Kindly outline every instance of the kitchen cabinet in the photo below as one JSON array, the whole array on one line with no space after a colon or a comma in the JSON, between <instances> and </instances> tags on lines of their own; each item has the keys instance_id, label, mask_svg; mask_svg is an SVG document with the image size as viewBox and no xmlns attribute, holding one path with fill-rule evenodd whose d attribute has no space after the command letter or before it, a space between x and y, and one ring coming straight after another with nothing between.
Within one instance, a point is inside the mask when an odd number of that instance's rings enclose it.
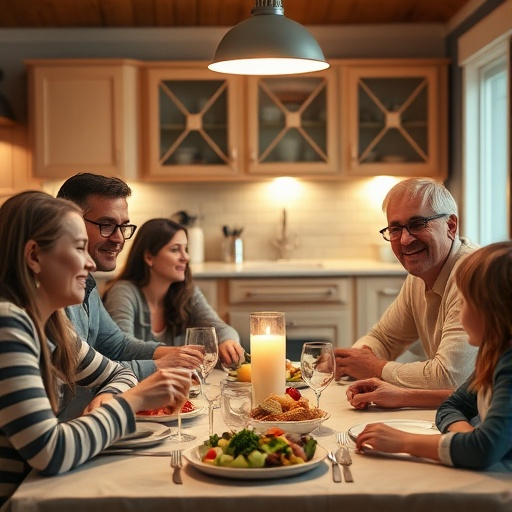
<instances>
[{"instance_id":1,"label":"kitchen cabinet","mask_svg":"<svg viewBox=\"0 0 512 512\"><path fill-rule=\"evenodd\" d=\"M65 179L78 171L117 176L126 179L136 178L139 166L139 80L138 65L135 61L103 59L79 60L58 59L27 61L29 81L29 113L33 153L33 172L35 177L51 179Z\"/></svg>"},{"instance_id":2,"label":"kitchen cabinet","mask_svg":"<svg viewBox=\"0 0 512 512\"><path fill-rule=\"evenodd\" d=\"M229 279L227 285L228 323L238 331L245 349L250 351L249 324L249 314L256 311L280 311L285 312L287 340L287 358L294 360L299 359L303 341L331 341L335 347L349 347L352 343L352 278L284 278L282 279Z\"/></svg>"},{"instance_id":3,"label":"kitchen cabinet","mask_svg":"<svg viewBox=\"0 0 512 512\"><path fill-rule=\"evenodd\" d=\"M383 175L410 176L429 176L440 179L447 178L447 60L420 60L390 61L385 60L345 62L340 68L342 97L340 117L344 119L344 128L341 132L342 146L342 166L344 174L351 177Z\"/></svg>"},{"instance_id":4,"label":"kitchen cabinet","mask_svg":"<svg viewBox=\"0 0 512 512\"><path fill-rule=\"evenodd\" d=\"M336 138L337 120L335 72L332 68L326 71L295 77L252 77L248 79L247 107L249 112L248 121L249 162L247 172L251 174L276 174L301 175L336 174L338 170Z\"/></svg>"},{"instance_id":5,"label":"kitchen cabinet","mask_svg":"<svg viewBox=\"0 0 512 512\"><path fill-rule=\"evenodd\" d=\"M205 63L173 64L166 63L162 66L153 65L145 70L145 87L147 102L147 125L145 145L146 151L145 155L144 178L151 179L192 180L197 179L223 179L236 177L240 171L243 154L242 140L240 136L244 129L244 113L241 103L241 79L237 76L220 75L208 70Z\"/></svg>"},{"instance_id":6,"label":"kitchen cabinet","mask_svg":"<svg viewBox=\"0 0 512 512\"><path fill-rule=\"evenodd\" d=\"M387 277L358 277L356 280L356 291L357 317L356 333L356 337L354 341L366 334L378 321L389 306L395 299L398 295L406 277Z\"/></svg>"},{"instance_id":7,"label":"kitchen cabinet","mask_svg":"<svg viewBox=\"0 0 512 512\"><path fill-rule=\"evenodd\" d=\"M21 191L30 188L35 189L39 188L39 184L31 182L30 175L30 153L26 150L27 142L27 130L25 126L17 124L11 125L0 125L0 204L8 197Z\"/></svg>"}]
</instances>

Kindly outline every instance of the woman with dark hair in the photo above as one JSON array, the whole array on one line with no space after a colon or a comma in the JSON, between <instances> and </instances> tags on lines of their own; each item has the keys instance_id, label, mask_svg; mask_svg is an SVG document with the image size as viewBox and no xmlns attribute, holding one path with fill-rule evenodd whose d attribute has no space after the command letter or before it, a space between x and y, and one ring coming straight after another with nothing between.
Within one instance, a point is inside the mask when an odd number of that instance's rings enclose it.
<instances>
[{"instance_id":1,"label":"woman with dark hair","mask_svg":"<svg viewBox=\"0 0 512 512\"><path fill-rule=\"evenodd\" d=\"M193 283L189 262L187 231L183 226L171 220L163 218L158 218L147 221L139 228L128 256L125 267L104 296L104 304L113 319L123 331L140 339L158 341L167 345L183 345L187 327L215 327L219 341L219 358L226 367L244 361L244 351L239 341L239 334L224 322L220 318L208 303L198 286Z\"/></svg>"},{"instance_id":2,"label":"woman with dark hair","mask_svg":"<svg viewBox=\"0 0 512 512\"><path fill-rule=\"evenodd\" d=\"M160 370L138 384L135 375L129 370L101 355L78 337L63 308L83 301L88 273L96 268L87 250L88 238L80 207L69 201L55 198L42 192L27 191L8 199L0 209L0 507L5 503L33 467L48 476L63 473L83 463L123 436L135 431L135 411L169 405L176 410L187 398L190 385L190 369ZM97 394L82 416L67 422L60 422L57 418L64 389L74 390L76 385L94 388Z\"/></svg>"}]
</instances>

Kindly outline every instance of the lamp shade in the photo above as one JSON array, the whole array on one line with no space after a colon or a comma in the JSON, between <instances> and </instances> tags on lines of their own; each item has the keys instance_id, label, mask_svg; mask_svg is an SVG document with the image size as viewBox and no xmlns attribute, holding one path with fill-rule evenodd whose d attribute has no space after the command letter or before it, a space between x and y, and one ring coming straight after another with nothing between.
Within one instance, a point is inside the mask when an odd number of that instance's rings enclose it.
<instances>
[{"instance_id":1,"label":"lamp shade","mask_svg":"<svg viewBox=\"0 0 512 512\"><path fill-rule=\"evenodd\" d=\"M322 70L329 67L318 43L308 30L298 23L285 17L283 11L280 0L256 0L256 4L252 10L252 17L241 22L227 32L219 44L212 63L208 66L210 70L223 73L243 75L280 75L304 73Z\"/></svg>"}]
</instances>

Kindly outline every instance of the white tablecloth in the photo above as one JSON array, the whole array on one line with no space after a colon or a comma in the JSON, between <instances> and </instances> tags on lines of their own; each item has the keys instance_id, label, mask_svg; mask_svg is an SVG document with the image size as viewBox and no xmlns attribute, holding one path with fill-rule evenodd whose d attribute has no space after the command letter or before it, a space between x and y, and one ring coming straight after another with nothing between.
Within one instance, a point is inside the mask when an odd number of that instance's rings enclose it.
<instances>
[{"instance_id":1,"label":"white tablecloth","mask_svg":"<svg viewBox=\"0 0 512 512\"><path fill-rule=\"evenodd\" d=\"M203 474L185 462L182 472L183 485L174 485L171 478L170 459L166 457L116 456L99 456L67 474L55 477L42 477L33 472L18 489L11 502L12 512L107 511L159 512L166 510L189 512L203 510L234 512L285 510L296 512L316 511L329 512L384 512L394 510L435 512L512 511L512 474L501 471L500 465L484 473L450 468L431 462L363 455L355 453L351 467L355 483L333 483L329 461L308 472L297 476L275 480L249 481L223 479ZM345 399L345 387L333 383L322 394L320 405L332 415L323 425L337 432L363 422L403 418L433 421L435 410L379 410L357 411L351 408ZM187 446L193 446L208 438L208 421L206 413L184 423L185 431L197 435L197 440ZM328 449L334 447L334 434L317 438L320 445ZM215 431L219 433L227 430L221 418L220 410L215 409ZM226 375L216 369L209 378L213 383ZM167 441L154 450L170 450L174 445ZM314 401L313 392L307 389L301 392Z\"/></svg>"}]
</instances>

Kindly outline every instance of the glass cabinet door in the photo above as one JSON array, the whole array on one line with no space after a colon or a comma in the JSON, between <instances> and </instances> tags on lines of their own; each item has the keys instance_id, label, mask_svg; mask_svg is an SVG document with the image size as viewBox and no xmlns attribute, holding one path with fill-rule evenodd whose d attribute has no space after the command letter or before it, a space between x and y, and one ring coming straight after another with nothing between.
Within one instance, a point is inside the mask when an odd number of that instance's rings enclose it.
<instances>
[{"instance_id":1,"label":"glass cabinet door","mask_svg":"<svg viewBox=\"0 0 512 512\"><path fill-rule=\"evenodd\" d=\"M236 171L238 163L237 154L236 131L231 124L234 110L235 81L231 77L227 79L207 70L159 70L148 71L149 131L149 166L151 175L202 176L229 175Z\"/></svg>"},{"instance_id":2,"label":"glass cabinet door","mask_svg":"<svg viewBox=\"0 0 512 512\"><path fill-rule=\"evenodd\" d=\"M346 99L345 103L349 112L349 124L346 132L347 142L347 158L344 160L348 173L367 175L383 174L406 175L433 175L441 173L443 148L446 131L445 125L446 107L440 92L438 68L434 67L399 67L375 68L355 68L347 70Z\"/></svg>"},{"instance_id":3,"label":"glass cabinet door","mask_svg":"<svg viewBox=\"0 0 512 512\"><path fill-rule=\"evenodd\" d=\"M249 173L281 173L286 168L296 174L314 174L320 172L336 172L334 150L333 133L336 122L334 112L334 84L330 81L331 73L324 72L295 78L287 77L251 78L249 84L249 106L250 156Z\"/></svg>"}]
</instances>

